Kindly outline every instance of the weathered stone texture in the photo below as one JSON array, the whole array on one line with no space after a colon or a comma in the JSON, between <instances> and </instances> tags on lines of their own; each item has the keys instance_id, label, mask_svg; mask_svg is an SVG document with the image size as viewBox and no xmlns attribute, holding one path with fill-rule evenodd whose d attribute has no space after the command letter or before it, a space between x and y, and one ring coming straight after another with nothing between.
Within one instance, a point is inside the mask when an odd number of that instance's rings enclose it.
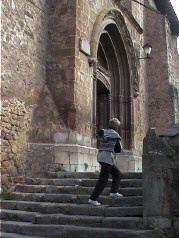
<instances>
[{"instance_id":1,"label":"weathered stone texture","mask_svg":"<svg viewBox=\"0 0 179 238\"><path fill-rule=\"evenodd\" d=\"M59 112L63 119L66 126L70 129L75 130L76 126L76 109L74 103L74 87L75 71L74 67L75 47L75 42L76 6L75 8L76 1L64 1L66 0L58 1L53 0L49 2L49 24L48 39L47 62L47 84L51 94L54 102Z\"/></svg>"},{"instance_id":2,"label":"weathered stone texture","mask_svg":"<svg viewBox=\"0 0 179 238\"><path fill-rule=\"evenodd\" d=\"M24 165L27 142L34 142L37 140L41 142L52 140L51 131L57 127L58 129L63 127L55 106L52 100L46 85L46 58L48 15L46 1L31 1L9 0L2 3L2 48L3 52L2 59L2 109L3 135L3 155L2 153L3 175L2 181L7 187L12 181L12 177L24 174ZM55 125L54 121L58 122Z\"/></svg>"},{"instance_id":3,"label":"weathered stone texture","mask_svg":"<svg viewBox=\"0 0 179 238\"><path fill-rule=\"evenodd\" d=\"M143 210L144 222L144 226L149 228L166 229L178 229L177 223L179 212L179 205L178 201L179 193L179 189L178 185L179 181L179 124L176 124L164 132L160 136L163 138L159 138L154 128L149 130L149 132L144 140L143 161L143 181L144 191L143 189L144 197ZM167 235L162 237L171 237Z\"/></svg>"},{"instance_id":4,"label":"weathered stone texture","mask_svg":"<svg viewBox=\"0 0 179 238\"><path fill-rule=\"evenodd\" d=\"M101 26L105 17L109 16L118 23L119 33L123 45L118 52L124 53L125 68L127 72L124 77L129 87L119 87L119 92L122 88L129 97L127 102L126 97L121 99L120 91L116 96L121 100L122 107L117 108L118 112L122 108L120 112L123 116L122 121L122 134L129 140L126 135L132 134L129 143L133 158L127 162L127 171L134 171L141 170L142 142L150 125L155 127L159 131L178 120L178 76L179 72L178 56L175 51L176 47L176 38L171 34L169 25L164 16L141 6L132 0L87 0L5 0L2 5L2 47L3 51L2 64L2 102L3 133L3 181L6 185L18 175L23 176L25 172L31 175L48 169L54 161L54 147L44 152L46 144L60 143L75 144L79 146L94 146L94 120L93 116L95 107L93 101L95 60L91 58L89 54L93 55L92 49L94 45L98 46L98 39L93 36L101 32ZM138 60L137 57L144 57L142 46L147 42L153 45L152 60ZM153 0L140 2L156 8ZM80 39L83 39L87 48L80 49ZM125 131L123 121L130 124L129 131ZM99 16L105 11L107 15L99 20ZM128 114L128 121L123 118L127 116L125 110ZM41 155L42 159L36 158ZM33 149L31 154L29 148ZM26 148L28 143L30 147ZM8 171L10 167L12 171Z\"/></svg>"},{"instance_id":5,"label":"weathered stone texture","mask_svg":"<svg viewBox=\"0 0 179 238\"><path fill-rule=\"evenodd\" d=\"M77 104L78 112L80 116L78 122L80 126L79 130L84 133L91 133L92 123L92 105L93 97L92 93L93 77L93 71L91 67L89 69L88 56L81 52L77 48L76 53L76 59L75 63L76 71L76 87L75 96ZM98 16L104 8L110 9L115 8L120 9L115 1L84 1L80 0L82 1L78 1L77 10L77 18L76 39L77 45L80 40L81 35L89 44L92 40L91 35L94 25L99 23L95 22L95 21ZM139 152L139 156L141 156L142 150L142 140L146 133L148 127L147 116L147 91L145 79L145 62L141 62L138 69L140 77L140 93L138 98L134 99L133 103L134 111L133 119L134 121L134 142L133 147ZM130 19L121 11L123 15L132 40L134 45L135 50L138 51L139 56L143 56L140 50L144 44L144 40L141 35L135 27L134 29L134 22ZM143 28L143 8L138 6L137 4L133 5L130 10L131 3L126 4L121 1L121 4L128 8L129 11L133 9L135 12L134 17ZM89 128L88 131L84 128ZM86 26L89 28L86 30Z\"/></svg>"},{"instance_id":6,"label":"weathered stone texture","mask_svg":"<svg viewBox=\"0 0 179 238\"><path fill-rule=\"evenodd\" d=\"M147 77L148 91L148 103L149 109L148 113L149 125L151 127L156 127L157 132L160 132L168 126L175 122L174 117L174 109L172 97L169 82L170 84L169 68L172 67L173 73L178 74L176 68L175 71L173 66L169 66L169 60L172 64L168 57L168 53L170 54L171 50L167 52L167 37L171 36L171 30L168 30L168 34L166 31L166 17L161 14L157 14L156 12L149 9L145 9L145 16L146 14L145 23L145 29L146 33L144 36L146 42L150 42L152 46L152 60L147 61L147 74L146 79ZM174 55L172 57L176 57Z\"/></svg>"},{"instance_id":7,"label":"weathered stone texture","mask_svg":"<svg viewBox=\"0 0 179 238\"><path fill-rule=\"evenodd\" d=\"M175 123L179 122L179 76L178 78L179 72L179 55L177 51L177 37L171 34L170 28L170 24L166 19L166 34L168 58L168 65L169 83L170 89L169 93L171 98L173 111L174 117L174 121Z\"/></svg>"},{"instance_id":8,"label":"weathered stone texture","mask_svg":"<svg viewBox=\"0 0 179 238\"><path fill-rule=\"evenodd\" d=\"M13 183L19 180L15 177L20 177L24 175L24 166L25 166L24 162L27 139L26 132L27 127L29 118L24 104L23 102L16 99L9 100L4 100L2 104L2 114L1 118L2 122L2 145L1 149L2 155L2 182L7 188Z\"/></svg>"}]
</instances>

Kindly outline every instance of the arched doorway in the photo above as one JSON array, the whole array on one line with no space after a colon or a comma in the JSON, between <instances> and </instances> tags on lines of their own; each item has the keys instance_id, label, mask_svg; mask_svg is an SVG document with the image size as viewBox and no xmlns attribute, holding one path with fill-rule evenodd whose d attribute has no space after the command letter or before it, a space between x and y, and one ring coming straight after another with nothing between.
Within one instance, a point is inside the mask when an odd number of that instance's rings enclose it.
<instances>
[{"instance_id":1,"label":"arched doorway","mask_svg":"<svg viewBox=\"0 0 179 238\"><path fill-rule=\"evenodd\" d=\"M117 26L115 23L110 23L105 26L99 38L97 50L97 60L95 76L95 82L96 86L94 88L94 98L95 102L94 113L95 117L94 120L96 131L102 128L107 128L108 120L113 117L117 117L121 122L120 135L121 133L124 149L130 149L132 140L131 135L131 92L129 68L125 47Z\"/></svg>"}]
</instances>

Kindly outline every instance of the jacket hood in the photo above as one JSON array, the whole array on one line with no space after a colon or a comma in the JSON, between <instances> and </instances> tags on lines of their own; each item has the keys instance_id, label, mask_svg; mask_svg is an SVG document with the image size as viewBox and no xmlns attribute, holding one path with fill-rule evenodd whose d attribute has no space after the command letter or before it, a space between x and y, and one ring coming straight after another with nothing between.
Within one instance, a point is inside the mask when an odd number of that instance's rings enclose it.
<instances>
[{"instance_id":1,"label":"jacket hood","mask_svg":"<svg viewBox=\"0 0 179 238\"><path fill-rule=\"evenodd\" d=\"M121 138L117 132L115 130L111 129L103 129L99 131L97 135L97 139L100 141L107 141L111 139L121 139Z\"/></svg>"}]
</instances>

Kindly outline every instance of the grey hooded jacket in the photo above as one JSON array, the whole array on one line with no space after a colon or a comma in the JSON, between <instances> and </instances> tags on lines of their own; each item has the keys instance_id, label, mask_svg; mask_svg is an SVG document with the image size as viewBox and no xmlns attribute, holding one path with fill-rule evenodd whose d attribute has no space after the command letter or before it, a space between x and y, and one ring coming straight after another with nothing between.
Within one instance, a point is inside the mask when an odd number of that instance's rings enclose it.
<instances>
[{"instance_id":1,"label":"grey hooded jacket","mask_svg":"<svg viewBox=\"0 0 179 238\"><path fill-rule=\"evenodd\" d=\"M97 159L99 163L100 162L107 163L113 165L113 162L115 158L115 153L119 153L121 150L122 145L121 144L121 138L117 132L115 130L111 129L102 129L104 130L100 130L97 136L98 141L100 141L100 142Z\"/></svg>"}]
</instances>

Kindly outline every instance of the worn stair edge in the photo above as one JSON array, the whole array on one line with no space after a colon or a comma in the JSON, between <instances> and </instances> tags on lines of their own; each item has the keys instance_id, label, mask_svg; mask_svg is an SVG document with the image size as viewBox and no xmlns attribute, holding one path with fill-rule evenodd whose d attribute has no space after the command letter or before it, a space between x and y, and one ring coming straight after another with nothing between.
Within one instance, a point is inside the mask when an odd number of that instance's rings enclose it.
<instances>
[{"instance_id":1,"label":"worn stair edge","mask_svg":"<svg viewBox=\"0 0 179 238\"><path fill-rule=\"evenodd\" d=\"M31 212L19 210L2 209L1 208L0 214L0 218L3 220L15 221L28 222L35 223L36 221L36 216L40 215L40 213L36 212Z\"/></svg>"},{"instance_id":2,"label":"worn stair edge","mask_svg":"<svg viewBox=\"0 0 179 238\"><path fill-rule=\"evenodd\" d=\"M63 186L45 185L29 185L17 184L16 187L15 191L17 192L34 193L47 193L66 194L82 194L86 195L91 194L94 188L92 187L82 187L78 185L72 186ZM143 188L141 187L129 187L125 188L120 188L119 191L125 196L137 196L135 195L142 196L143 194ZM109 195L111 188L105 188L102 193L101 195Z\"/></svg>"},{"instance_id":3,"label":"worn stair edge","mask_svg":"<svg viewBox=\"0 0 179 238\"><path fill-rule=\"evenodd\" d=\"M13 192L12 195L14 200L23 200L27 201L31 200L32 201L47 202L66 203L64 202L71 203L75 203L80 204L78 203L86 204L88 203L89 195L83 195L77 194L79 195L67 194L59 194L39 193L23 193ZM142 207L143 197L141 196L131 196L115 198L107 196L100 196L98 200L104 205L117 206L122 206L126 205L131 206L137 206L141 205Z\"/></svg>"},{"instance_id":4,"label":"worn stair edge","mask_svg":"<svg viewBox=\"0 0 179 238\"><path fill-rule=\"evenodd\" d=\"M3 209L20 210L26 211L39 212L48 214L53 213L57 213L59 212L64 214L77 215L106 216L110 217L114 216L118 216L120 217L125 216L129 217L130 216L142 216L142 208L141 206L129 207L110 207L105 205L99 206L93 206L89 204L84 204L62 203L50 203L52 202L47 203L43 202L21 201L12 201L6 200L1 202L3 203L1 204Z\"/></svg>"},{"instance_id":5,"label":"worn stair edge","mask_svg":"<svg viewBox=\"0 0 179 238\"><path fill-rule=\"evenodd\" d=\"M70 178L72 179L67 178L45 179L34 179L30 178L32 179L27 179L25 180L26 184L33 185L46 185L65 186L73 186L77 185L87 187L95 186L97 182L97 179L89 179L83 178L85 179ZM142 179L121 179L120 186L121 187L141 187L143 184ZM112 180L109 180L107 186L107 187L111 186L112 182Z\"/></svg>"},{"instance_id":6,"label":"worn stair edge","mask_svg":"<svg viewBox=\"0 0 179 238\"><path fill-rule=\"evenodd\" d=\"M47 172L47 177L51 177L66 178L89 178L87 179L93 178L97 178L99 177L99 173L89 172ZM142 173L121 173L121 178L142 178Z\"/></svg>"},{"instance_id":7,"label":"worn stair edge","mask_svg":"<svg viewBox=\"0 0 179 238\"><path fill-rule=\"evenodd\" d=\"M29 212L9 210L2 209L1 212L1 219L7 221L15 221L26 222L30 222L34 224L52 224L69 225L86 226L91 227L95 227L116 228L131 228L135 229L139 228L139 229L143 228L142 218L140 217L109 217L99 216L79 215L75 215L59 214L61 213L55 214L41 214L33 212Z\"/></svg>"},{"instance_id":8,"label":"worn stair edge","mask_svg":"<svg viewBox=\"0 0 179 238\"><path fill-rule=\"evenodd\" d=\"M59 225L47 225L35 224L20 222L6 222L2 221L1 226L3 232L20 233L18 234L27 235L43 236L50 237L56 237L71 238L76 237L80 238L89 237L97 238L101 237L105 238L109 238L120 235L120 238L157 238L157 234L155 231L151 230L139 230L119 229L99 228L85 227L81 226Z\"/></svg>"},{"instance_id":9,"label":"worn stair edge","mask_svg":"<svg viewBox=\"0 0 179 238\"><path fill-rule=\"evenodd\" d=\"M3 238L41 238L43 237L31 236L22 235L15 233L9 233L1 232L1 236L0 237Z\"/></svg>"}]
</instances>

